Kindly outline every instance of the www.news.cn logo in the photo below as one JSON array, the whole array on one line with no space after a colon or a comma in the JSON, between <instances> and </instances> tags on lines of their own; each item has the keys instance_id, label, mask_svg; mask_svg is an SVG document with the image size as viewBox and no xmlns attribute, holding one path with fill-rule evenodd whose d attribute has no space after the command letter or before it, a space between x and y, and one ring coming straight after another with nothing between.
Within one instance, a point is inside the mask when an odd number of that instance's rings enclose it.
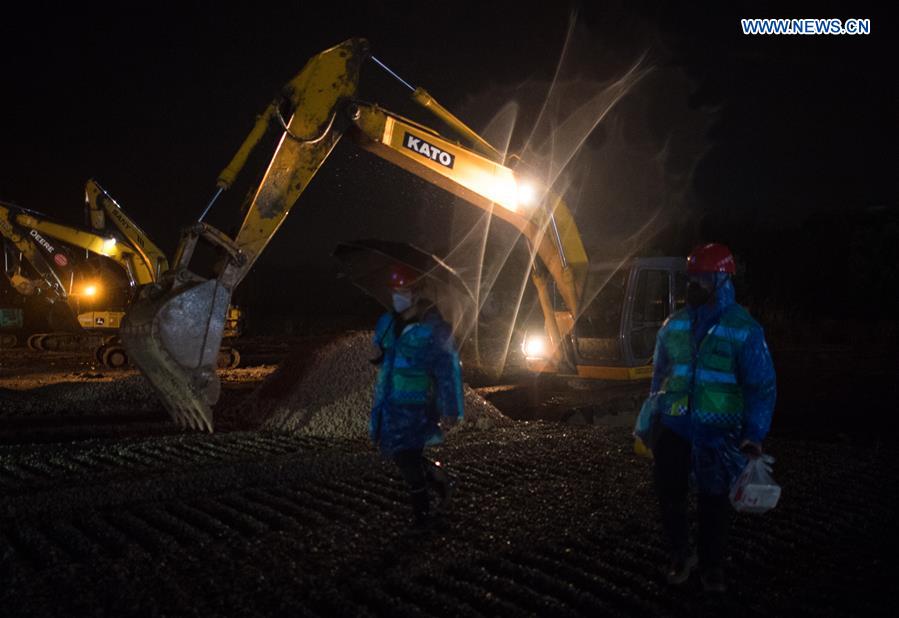
<instances>
[{"instance_id":1,"label":"www.news.cn logo","mask_svg":"<svg viewBox=\"0 0 899 618\"><path fill-rule=\"evenodd\" d=\"M741 19L742 32L746 35L870 35L871 19L848 19L844 21L832 18L830 19Z\"/></svg>"}]
</instances>

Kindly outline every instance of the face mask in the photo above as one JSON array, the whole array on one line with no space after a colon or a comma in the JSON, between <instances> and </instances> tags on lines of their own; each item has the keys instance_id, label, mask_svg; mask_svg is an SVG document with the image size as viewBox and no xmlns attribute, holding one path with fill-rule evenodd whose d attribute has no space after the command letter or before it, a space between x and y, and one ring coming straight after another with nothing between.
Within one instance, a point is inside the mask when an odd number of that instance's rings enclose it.
<instances>
[{"instance_id":1,"label":"face mask","mask_svg":"<svg viewBox=\"0 0 899 618\"><path fill-rule=\"evenodd\" d=\"M394 292L392 295L392 302L394 310L398 313L402 313L412 306L412 294L407 291L402 292Z\"/></svg>"},{"instance_id":2,"label":"face mask","mask_svg":"<svg viewBox=\"0 0 899 618\"><path fill-rule=\"evenodd\" d=\"M687 284L686 298L687 302L692 308L697 308L709 302L712 296L712 291L703 286L697 282L691 281Z\"/></svg>"}]
</instances>

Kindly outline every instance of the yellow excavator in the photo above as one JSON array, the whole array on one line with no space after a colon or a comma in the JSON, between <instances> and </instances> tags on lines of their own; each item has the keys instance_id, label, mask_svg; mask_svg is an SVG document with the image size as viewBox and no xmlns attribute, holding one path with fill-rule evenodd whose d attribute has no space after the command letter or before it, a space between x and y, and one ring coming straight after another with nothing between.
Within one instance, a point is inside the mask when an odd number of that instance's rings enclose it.
<instances>
[{"instance_id":1,"label":"yellow excavator","mask_svg":"<svg viewBox=\"0 0 899 618\"><path fill-rule=\"evenodd\" d=\"M99 361L110 367L123 366L127 361L124 349L117 340L117 332L126 306L134 298L139 287L155 281L169 266L164 255L130 219L95 181L91 180L86 185L86 204L94 229L89 231L53 221L40 213L0 203L0 233L7 244L19 251L18 261L7 275L15 288L23 295L42 295L53 304L64 308L55 315L73 314L72 323L57 327L54 332L32 334L28 340L30 349L50 351L92 347ZM115 229L106 229L106 217L115 222Z\"/></svg>"},{"instance_id":2,"label":"yellow excavator","mask_svg":"<svg viewBox=\"0 0 899 618\"><path fill-rule=\"evenodd\" d=\"M9 204L0 203L0 235L4 243L5 274L16 291L25 296L41 295L52 304L64 307L55 314L75 317L54 332L32 334L27 341L32 350L52 351L91 348L99 362L110 367L122 367L129 361L118 337L118 330L127 305L135 299L140 288L156 281L168 268L168 262L163 253L95 180L88 180L85 192L85 205L91 227L90 231L52 221L42 214ZM227 336L236 336L237 308L229 309ZM237 351L230 347L224 351L228 359L221 366L235 366L240 361Z\"/></svg>"},{"instance_id":3,"label":"yellow excavator","mask_svg":"<svg viewBox=\"0 0 899 618\"><path fill-rule=\"evenodd\" d=\"M561 197L530 179L521 164L510 168L504 163L518 159L505 156L420 88L412 88L412 99L445 123L453 133L452 137L357 98L360 70L368 59L390 70L370 54L365 39L350 39L313 57L268 106L228 165L221 172L210 206L234 181L254 148L271 127L281 134L276 150L246 209L242 225L233 238L201 220L184 231L171 268L156 284L145 287L124 318L121 334L130 358L154 386L174 420L184 427L213 431L212 407L221 389L214 367L232 291L244 278L339 140L345 136L361 147L513 225L527 240L534 259L531 275L544 316L544 343L539 360L539 370L590 375L590 366L581 367L570 337L582 308L584 288L589 269L586 253L572 215ZM225 256L211 278L200 276L190 269L191 258L201 238ZM623 374L605 377L634 377L625 366Z\"/></svg>"}]
</instances>

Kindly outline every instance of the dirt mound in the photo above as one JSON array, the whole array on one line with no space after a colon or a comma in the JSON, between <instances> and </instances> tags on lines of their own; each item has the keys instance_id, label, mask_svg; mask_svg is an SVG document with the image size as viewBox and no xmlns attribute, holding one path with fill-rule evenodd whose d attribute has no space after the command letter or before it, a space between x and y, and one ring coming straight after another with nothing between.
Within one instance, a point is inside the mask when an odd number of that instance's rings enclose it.
<instances>
[{"instance_id":1,"label":"dirt mound","mask_svg":"<svg viewBox=\"0 0 899 618\"><path fill-rule=\"evenodd\" d=\"M242 425L293 431L312 436L363 439L368 436L368 424L377 369L368 360L376 355L371 343L372 333L364 330L336 338L312 341L286 358L279 368L252 394L238 406L223 413L228 417L239 418ZM452 431L478 430L510 423L495 407L469 387L465 386L465 420Z\"/></svg>"}]
</instances>

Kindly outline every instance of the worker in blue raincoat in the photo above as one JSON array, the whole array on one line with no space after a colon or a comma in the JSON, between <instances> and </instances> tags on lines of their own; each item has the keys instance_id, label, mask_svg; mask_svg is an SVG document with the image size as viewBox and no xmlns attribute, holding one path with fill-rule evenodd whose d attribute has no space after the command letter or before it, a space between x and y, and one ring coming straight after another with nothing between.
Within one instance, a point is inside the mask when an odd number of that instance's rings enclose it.
<instances>
[{"instance_id":1,"label":"worker in blue raincoat","mask_svg":"<svg viewBox=\"0 0 899 618\"><path fill-rule=\"evenodd\" d=\"M654 368L650 394L634 433L650 446L654 461L654 478L664 531L671 549L671 562L666 576L669 584L685 583L697 562L704 590L719 593L726 590L722 567L730 518L729 489L750 457L758 457L771 424L776 394L775 372L762 328L736 301L731 275L736 271L733 256L726 246L712 243L696 248L688 257L687 306L669 317L658 333L653 362ZM690 551L687 513L689 478L695 476L698 508L698 553ZM656 421L650 429L645 417L654 416Z\"/></svg>"},{"instance_id":2,"label":"worker in blue raincoat","mask_svg":"<svg viewBox=\"0 0 899 618\"><path fill-rule=\"evenodd\" d=\"M393 458L408 486L416 526L427 525L432 519L428 489L434 490L438 497L437 512L444 512L453 490L453 484L440 463L425 458L423 452L426 447L442 443L444 438L439 422L451 425L463 418L463 397L460 362L454 345L451 327L441 316L435 307L419 296L415 284L418 272L397 265L390 274L393 295L393 311L384 314L377 323L374 342L380 352L380 357L374 361L379 367L370 422L370 437L383 455Z\"/></svg>"}]
</instances>

